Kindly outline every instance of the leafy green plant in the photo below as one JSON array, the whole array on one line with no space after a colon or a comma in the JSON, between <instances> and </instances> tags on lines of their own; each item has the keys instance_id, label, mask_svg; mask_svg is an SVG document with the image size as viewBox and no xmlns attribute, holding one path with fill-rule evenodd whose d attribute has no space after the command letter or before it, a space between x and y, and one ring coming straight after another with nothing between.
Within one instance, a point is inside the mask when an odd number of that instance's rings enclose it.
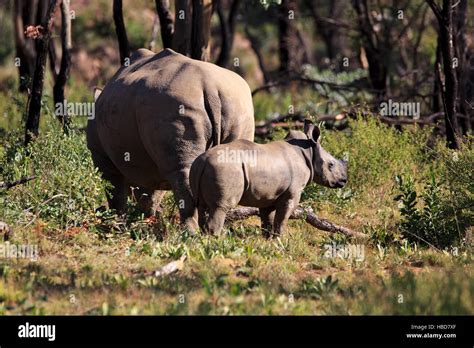
<instances>
[{"instance_id":1,"label":"leafy green plant","mask_svg":"<svg viewBox=\"0 0 474 348\"><path fill-rule=\"evenodd\" d=\"M301 285L300 292L303 295L307 295L314 298L319 299L336 291L339 289L339 283L337 279L333 279L331 275L324 278L310 279L304 279Z\"/></svg>"},{"instance_id":2,"label":"leafy green plant","mask_svg":"<svg viewBox=\"0 0 474 348\"><path fill-rule=\"evenodd\" d=\"M398 231L394 231L383 226L373 226L369 225L364 227L364 231L369 237L369 241L375 246L380 245L383 247L387 247L395 243L401 243L402 237Z\"/></svg>"},{"instance_id":3,"label":"leafy green plant","mask_svg":"<svg viewBox=\"0 0 474 348\"><path fill-rule=\"evenodd\" d=\"M4 143L4 150L0 155L0 181L13 181L26 177L36 176L35 179L25 184L0 192L0 216L8 221L22 222L29 223L39 218L63 228L78 226L95 218L95 209L101 205L105 198L104 193L107 185L102 180L100 174L93 164L82 134L73 131L68 135L63 134L58 124L53 124L50 129L35 140L27 147L23 146L20 132L11 132Z\"/></svg>"},{"instance_id":4,"label":"leafy green plant","mask_svg":"<svg viewBox=\"0 0 474 348\"><path fill-rule=\"evenodd\" d=\"M405 175L415 174L424 175L425 171L423 151L429 135L429 129L406 130L402 134L395 129L383 124L374 117L370 116L364 117L360 113L356 118L349 121L349 128L344 132L322 129L321 143L325 149L337 158L348 160L348 183L343 189L332 189L313 184L306 186L301 199L303 205L314 205L321 202L328 202L333 203L337 211L355 202L360 203L360 199L370 193L376 193L376 199L380 202L390 204L391 200L388 183L392 181L394 173L399 173Z\"/></svg>"},{"instance_id":5,"label":"leafy green plant","mask_svg":"<svg viewBox=\"0 0 474 348\"><path fill-rule=\"evenodd\" d=\"M403 219L399 225L402 233L408 240L427 245L443 248L453 244L459 240L460 232L458 224L456 220L456 214L453 210L452 206L442 199L442 187L440 183L436 181L435 176L431 175L430 181L425 184L424 190L419 196L415 188L413 179L409 177L404 180L402 176L396 176L395 180L399 193L394 199L400 203L399 209Z\"/></svg>"}]
</instances>

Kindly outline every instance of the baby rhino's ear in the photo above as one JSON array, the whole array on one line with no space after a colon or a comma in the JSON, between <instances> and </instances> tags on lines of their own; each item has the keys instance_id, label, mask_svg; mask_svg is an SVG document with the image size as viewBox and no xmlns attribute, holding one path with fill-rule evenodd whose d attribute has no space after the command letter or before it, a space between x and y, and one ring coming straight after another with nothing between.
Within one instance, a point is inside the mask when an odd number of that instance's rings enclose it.
<instances>
[{"instance_id":1,"label":"baby rhino's ear","mask_svg":"<svg viewBox=\"0 0 474 348\"><path fill-rule=\"evenodd\" d=\"M315 144L316 144L318 140L320 135L320 131L319 127L314 125L311 121L307 120L305 120L304 123L304 132L308 138L310 140Z\"/></svg>"},{"instance_id":2,"label":"baby rhino's ear","mask_svg":"<svg viewBox=\"0 0 474 348\"><path fill-rule=\"evenodd\" d=\"M94 87L94 101L98 101L97 100L102 92L102 89L97 87Z\"/></svg>"}]
</instances>

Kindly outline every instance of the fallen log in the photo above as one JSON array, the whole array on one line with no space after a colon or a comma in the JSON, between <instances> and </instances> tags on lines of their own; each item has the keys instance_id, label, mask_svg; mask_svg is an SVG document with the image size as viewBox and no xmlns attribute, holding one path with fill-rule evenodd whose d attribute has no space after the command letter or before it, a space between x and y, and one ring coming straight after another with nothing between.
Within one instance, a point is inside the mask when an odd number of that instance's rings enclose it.
<instances>
[{"instance_id":1,"label":"fallen log","mask_svg":"<svg viewBox=\"0 0 474 348\"><path fill-rule=\"evenodd\" d=\"M323 219L316 216L311 208L305 208L297 207L293 213L290 217L290 219L304 219L307 223L320 230L333 233L341 233L347 236L352 237L364 239L368 237L367 235L333 223L326 219ZM230 221L235 220L241 220L247 218L251 216L258 216L259 212L258 208L248 207L241 207L230 210L227 214L226 219Z\"/></svg>"},{"instance_id":2,"label":"fallen log","mask_svg":"<svg viewBox=\"0 0 474 348\"><path fill-rule=\"evenodd\" d=\"M429 115L418 118L408 117L379 116L376 118L383 123L391 126L414 125L418 125L423 126L428 125L432 125L441 131L444 131L444 125L438 122L444 115L443 111ZM288 120L292 121L291 127L302 128L304 117L302 114L295 114L293 115L279 115L265 122L257 123L255 127L255 134L262 137L266 137L273 128L278 127L286 130L290 129L290 124ZM316 118L316 122L333 121L341 121L346 118L350 117L348 113L340 113L335 115L321 115ZM342 126L335 128L340 130L347 126L347 124L343 124ZM465 118L465 115L457 113L456 116L461 118Z\"/></svg>"},{"instance_id":3,"label":"fallen log","mask_svg":"<svg viewBox=\"0 0 474 348\"><path fill-rule=\"evenodd\" d=\"M289 84L294 82L304 84L326 86L330 88L338 90L357 91L363 89L370 92L377 92L377 90L371 88L356 82L358 81L348 84L340 84L333 82L326 81L302 76L290 76L274 81L272 81L262 86L258 87L251 92L252 96L253 96L260 92L265 91L271 90L275 87L285 86Z\"/></svg>"},{"instance_id":4,"label":"fallen log","mask_svg":"<svg viewBox=\"0 0 474 348\"><path fill-rule=\"evenodd\" d=\"M259 136L267 136L271 129L278 127L286 130L290 130L290 125L289 121L291 121L291 126L298 128L303 128L306 116L300 113L296 113L294 114L278 115L270 120L258 122L255 126L255 134ZM315 122L336 121L340 121L346 118L346 114L342 113L338 113L340 114L332 115L326 114L317 116Z\"/></svg>"}]
</instances>

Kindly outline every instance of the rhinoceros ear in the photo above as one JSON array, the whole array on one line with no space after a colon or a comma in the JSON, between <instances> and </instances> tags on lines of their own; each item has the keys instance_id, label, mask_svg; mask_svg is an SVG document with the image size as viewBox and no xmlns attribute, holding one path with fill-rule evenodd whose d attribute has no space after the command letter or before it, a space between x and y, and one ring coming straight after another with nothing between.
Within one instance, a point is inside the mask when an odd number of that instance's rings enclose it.
<instances>
[{"instance_id":1,"label":"rhinoceros ear","mask_svg":"<svg viewBox=\"0 0 474 348\"><path fill-rule=\"evenodd\" d=\"M312 133L314 128L314 124L309 120L305 119L304 122L304 132L309 139L313 138L312 137Z\"/></svg>"},{"instance_id":2,"label":"rhinoceros ear","mask_svg":"<svg viewBox=\"0 0 474 348\"><path fill-rule=\"evenodd\" d=\"M319 127L314 125L311 121L307 120L305 120L304 123L304 131L309 140L311 140L315 145L318 140L320 135L320 131Z\"/></svg>"},{"instance_id":3,"label":"rhinoceros ear","mask_svg":"<svg viewBox=\"0 0 474 348\"><path fill-rule=\"evenodd\" d=\"M314 142L318 142L319 141L321 132L319 126L315 125L313 128L312 135L312 139Z\"/></svg>"},{"instance_id":4,"label":"rhinoceros ear","mask_svg":"<svg viewBox=\"0 0 474 348\"><path fill-rule=\"evenodd\" d=\"M97 87L94 87L94 101L98 101L97 100L102 92L102 89Z\"/></svg>"}]
</instances>

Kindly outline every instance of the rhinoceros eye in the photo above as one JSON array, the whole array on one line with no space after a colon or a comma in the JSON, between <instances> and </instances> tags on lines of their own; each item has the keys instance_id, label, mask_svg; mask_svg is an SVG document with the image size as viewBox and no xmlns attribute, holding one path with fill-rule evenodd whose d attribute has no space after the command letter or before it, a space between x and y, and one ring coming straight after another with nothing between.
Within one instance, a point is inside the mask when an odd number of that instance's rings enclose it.
<instances>
[{"instance_id":1,"label":"rhinoceros eye","mask_svg":"<svg viewBox=\"0 0 474 348\"><path fill-rule=\"evenodd\" d=\"M334 164L333 162L329 162L328 167L328 168L331 172L332 168L333 170Z\"/></svg>"}]
</instances>

